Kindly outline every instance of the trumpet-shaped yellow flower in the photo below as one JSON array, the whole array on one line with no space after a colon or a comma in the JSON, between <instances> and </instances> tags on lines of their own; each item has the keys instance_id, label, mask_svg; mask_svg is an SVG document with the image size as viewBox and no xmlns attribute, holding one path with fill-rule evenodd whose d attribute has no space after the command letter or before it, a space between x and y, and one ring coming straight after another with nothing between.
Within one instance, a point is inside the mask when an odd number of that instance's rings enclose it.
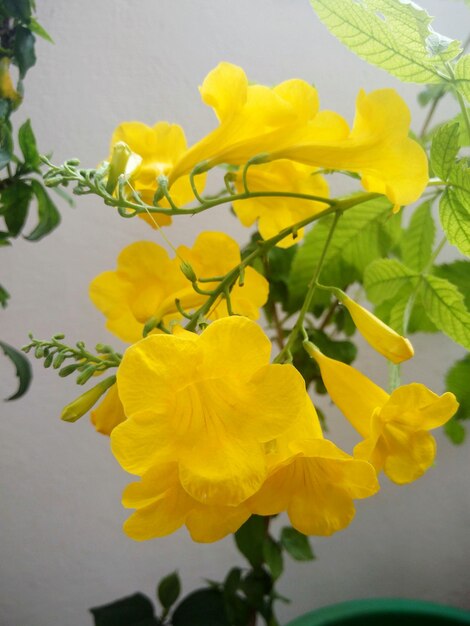
<instances>
[{"instance_id":1,"label":"trumpet-shaped yellow flower","mask_svg":"<svg viewBox=\"0 0 470 626\"><path fill-rule=\"evenodd\" d=\"M354 500L374 495L379 489L375 471L371 464L361 460L355 459L342 451L331 442L324 439L315 409L307 395L302 419L270 445L271 452L268 456L270 468L269 476L259 491L248 500L247 504L255 514L271 515L286 511L294 528L307 535L330 535L346 527L352 520L355 514Z\"/></svg>"},{"instance_id":2,"label":"trumpet-shaped yellow flower","mask_svg":"<svg viewBox=\"0 0 470 626\"><path fill-rule=\"evenodd\" d=\"M171 185L202 161L210 161L212 166L222 163L241 164L260 153L273 150L280 145L284 145L290 134L302 127L318 112L318 96L316 90L306 82L298 79L286 81L273 88L260 85L249 85L246 75L240 67L225 62L220 64L207 75L200 90L203 101L213 108L219 122L219 126L194 145L180 158L171 171L169 176Z\"/></svg>"},{"instance_id":3,"label":"trumpet-shaped yellow flower","mask_svg":"<svg viewBox=\"0 0 470 626\"><path fill-rule=\"evenodd\" d=\"M436 449L435 439L427 432L447 422L457 410L458 404L454 395L448 391L439 397L420 383L413 383L399 387L389 395L369 379L354 368L338 361L328 358L316 349L309 349L309 352L318 363L325 386L331 398L357 431L364 437L364 441L355 446L354 454L357 458L365 459L372 463L378 472L383 470L390 479L398 484L403 484L411 482L422 476L434 461Z\"/></svg>"},{"instance_id":4,"label":"trumpet-shaped yellow flower","mask_svg":"<svg viewBox=\"0 0 470 626\"><path fill-rule=\"evenodd\" d=\"M202 504L190 496L181 486L178 470L178 462L169 462L156 465L144 474L140 482L131 484L125 489L122 500L124 507L137 509L124 524L124 530L130 538L140 541L171 534L185 524L189 531L193 540L199 542L214 542L237 530L251 515L250 509L243 503L235 507L219 505Z\"/></svg>"},{"instance_id":5,"label":"trumpet-shaped yellow flower","mask_svg":"<svg viewBox=\"0 0 470 626\"><path fill-rule=\"evenodd\" d=\"M251 226L258 218L258 228L261 236L265 239L275 236L283 229L292 225L327 208L326 204L319 202L301 198L269 197L252 197L245 200L240 200L233 203L234 211L244 226ZM253 166L247 171L247 184L250 191L257 192L278 191L314 195L324 197L328 197L328 186L325 179L320 175L314 173L313 168L285 160L280 160L270 163ZM295 235L289 235L276 245L286 248L302 240L304 228L300 228ZM244 189L241 170L236 179L237 192L242 193Z\"/></svg>"},{"instance_id":6,"label":"trumpet-shaped yellow flower","mask_svg":"<svg viewBox=\"0 0 470 626\"><path fill-rule=\"evenodd\" d=\"M378 318L353 300L342 291L335 289L334 291L340 301L348 310L358 330L367 342L377 351L395 364L398 364L414 356L414 351L410 341L397 333Z\"/></svg>"},{"instance_id":7,"label":"trumpet-shaped yellow flower","mask_svg":"<svg viewBox=\"0 0 470 626\"><path fill-rule=\"evenodd\" d=\"M155 317L167 324L173 319L181 318L175 303L176 298L180 301L182 307L189 311L199 308L206 300L207 296L196 293L191 284L180 269L181 259L189 262L198 278L209 278L223 275L240 263L240 250L235 241L225 233L207 232L199 235L192 248L181 246L177 249L178 257L171 259L162 247L152 242L137 242L126 247L118 257L117 270L104 272L95 278L90 285L90 296L94 304L107 318L106 327L124 341L135 342L141 338L144 325L150 318ZM245 271L245 279L242 287L237 283L232 289L230 296L233 312L254 319L258 319L260 307L266 302L268 295L268 282L255 269L248 267ZM216 319L227 315L227 302L221 298L207 315L208 319ZM213 288L216 283L203 283L205 289Z\"/></svg>"},{"instance_id":8,"label":"trumpet-shaped yellow flower","mask_svg":"<svg viewBox=\"0 0 470 626\"><path fill-rule=\"evenodd\" d=\"M382 89L367 94L361 90L357 98L355 121L351 132L347 137L332 139L327 136L328 124L312 125L307 133L293 137L290 145L282 147L269 156L273 159L285 158L309 165L360 173L363 186L366 190L386 195L395 206L412 203L419 198L428 181L428 166L425 152L417 142L409 138L410 115L408 107L399 95L393 89Z\"/></svg>"},{"instance_id":9,"label":"trumpet-shaped yellow flower","mask_svg":"<svg viewBox=\"0 0 470 626\"><path fill-rule=\"evenodd\" d=\"M141 477L157 464L177 462L180 485L190 496L201 503L219 506L237 506L258 490L268 474L264 445L289 428L305 405L305 384L299 372L292 365L269 365L271 343L257 324L244 317L227 317L214 322L199 336L188 333L177 335L152 335L132 346L125 353L117 375L119 393L127 419L113 430L111 438L113 452L124 469Z\"/></svg>"},{"instance_id":10,"label":"trumpet-shaped yellow flower","mask_svg":"<svg viewBox=\"0 0 470 626\"><path fill-rule=\"evenodd\" d=\"M143 200L148 204L152 204L154 195L158 187L157 179L161 175L167 176L171 169L178 160L187 150L187 145L183 129L178 125L165 122L158 122L152 128L140 122L122 122L115 130L112 136L110 153L112 154L114 146L120 142L124 142L131 150L142 158L142 162L133 174L131 180L133 188L140 193ZM176 205L181 206L194 201L194 195L188 177L183 177L174 184L171 190L172 199ZM171 224L171 216L154 213L152 218L145 214L141 217L151 225L155 227L155 221L159 226ZM205 183L205 175L200 175L195 180L198 190L202 193ZM166 199L159 200L159 205L167 209L170 205Z\"/></svg>"},{"instance_id":11,"label":"trumpet-shaped yellow flower","mask_svg":"<svg viewBox=\"0 0 470 626\"><path fill-rule=\"evenodd\" d=\"M110 387L110 388L100 403L95 409L91 411L90 418L92 423L98 432L109 436L114 428L126 419L121 401L120 401L116 383Z\"/></svg>"}]
</instances>

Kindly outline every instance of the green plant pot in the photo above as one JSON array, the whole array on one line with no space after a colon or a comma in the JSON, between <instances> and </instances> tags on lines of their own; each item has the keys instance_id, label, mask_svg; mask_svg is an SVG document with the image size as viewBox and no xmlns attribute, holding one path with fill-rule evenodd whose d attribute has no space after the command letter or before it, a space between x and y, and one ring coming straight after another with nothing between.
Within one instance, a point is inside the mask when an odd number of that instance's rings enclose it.
<instances>
[{"instance_id":1,"label":"green plant pot","mask_svg":"<svg viewBox=\"0 0 470 626\"><path fill-rule=\"evenodd\" d=\"M470 612L464 610L423 601L400 599L386 599L371 599L351 601L322 608L304 615L290 622L285 626L424 626L457 626L470 623Z\"/></svg>"}]
</instances>

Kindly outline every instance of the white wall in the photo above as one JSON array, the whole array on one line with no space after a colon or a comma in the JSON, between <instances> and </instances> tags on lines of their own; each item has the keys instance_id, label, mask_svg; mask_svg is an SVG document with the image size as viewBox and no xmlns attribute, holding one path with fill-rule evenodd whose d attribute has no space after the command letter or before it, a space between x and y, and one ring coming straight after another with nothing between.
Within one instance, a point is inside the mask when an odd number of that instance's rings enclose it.
<instances>
[{"instance_id":1,"label":"white wall","mask_svg":"<svg viewBox=\"0 0 470 626\"><path fill-rule=\"evenodd\" d=\"M411 105L417 131L424 117L416 102L417 87L402 84L354 57L322 27L306 0L110 0L71 2L39 1L38 18L55 39L55 45L38 42L38 64L27 77L25 102L15 121L31 117L41 151L53 150L55 162L77 155L89 167L106 157L111 130L122 120L137 119L150 124L162 119L182 124L192 142L214 125L211 112L200 103L197 88L208 71L223 59L244 66L250 78L269 85L297 75L317 85L323 105L339 111L351 120L357 89L395 86ZM120 494L128 479L110 453L107 439L96 434L86 419L74 425L59 422L60 409L79 391L72 381L61 379L35 362L33 387L23 400L2 405L0 475L2 487L0 624L7 626L91 625L87 609L140 589L152 595L157 579L176 568L182 576L185 593L202 583L202 578L221 578L239 558L230 538L211 546L192 544L185 532L147 543L134 543L120 531L127 514L120 505ZM470 608L468 570L470 513L469 446L455 448L439 432L437 465L420 481L403 489L385 482L381 494L359 504L357 518L350 528L329 539L315 539L317 563L288 565L279 590L294 601L278 611L283 621L315 607L356 597L399 596L428 599ZM18 240L11 249L1 249L0 280L12 293L8 310L0 312L2 338L17 346L25 343L29 329L42 339L62 330L71 342L82 339L91 345L102 340L120 344L104 330L103 319L88 300L87 285L97 273L114 267L116 255L129 241L155 236L140 220L125 221L95 198L79 198L75 210L61 202L62 227L37 245ZM441 393L444 371L463 351L449 340L421 335L414 339L417 355L404 369L405 380L419 380ZM197 232L206 229L230 230L243 242L248 235L224 209L176 223L170 234L174 243L190 243ZM432 14L438 15L436 30L465 40L470 22L468 9L455 0L422 0ZM331 410L331 436L350 451L354 438L338 414ZM361 368L385 383L385 365L366 348L361 351ZM0 359L0 395L5 398L16 383L8 362ZM457 110L451 101L446 111Z\"/></svg>"}]
</instances>

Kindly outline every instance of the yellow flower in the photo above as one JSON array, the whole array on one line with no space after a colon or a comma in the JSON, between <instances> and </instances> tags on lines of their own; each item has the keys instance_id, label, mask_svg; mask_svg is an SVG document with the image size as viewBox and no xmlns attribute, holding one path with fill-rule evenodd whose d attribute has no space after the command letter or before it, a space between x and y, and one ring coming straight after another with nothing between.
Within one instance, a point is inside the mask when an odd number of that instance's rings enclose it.
<instances>
[{"instance_id":1,"label":"yellow flower","mask_svg":"<svg viewBox=\"0 0 470 626\"><path fill-rule=\"evenodd\" d=\"M207 75L200 90L203 101L214 109L220 125L194 145L180 158L171 171L169 177L172 184L181 176L190 172L197 164L207 160L212 166L222 163L241 164L260 153L274 150L277 146L285 144L291 133L305 125L307 121L316 115L318 108L318 98L316 90L305 81L294 79L284 82L273 88L261 85L249 85L244 71L238 66L223 61Z\"/></svg>"},{"instance_id":2,"label":"yellow flower","mask_svg":"<svg viewBox=\"0 0 470 626\"><path fill-rule=\"evenodd\" d=\"M413 347L408 339L400 335L367 310L358 304L339 289L335 289L334 292L337 296L339 300L348 310L358 330L367 342L378 352L395 364L398 364L414 356L414 352Z\"/></svg>"},{"instance_id":3,"label":"yellow flower","mask_svg":"<svg viewBox=\"0 0 470 626\"><path fill-rule=\"evenodd\" d=\"M367 94L361 90L356 101L356 115L353 128L347 137L331 139L312 125L308 133L293 138L290 144L271 153L269 159L289 159L312 166L357 172L361 175L362 184L366 190L386 195L395 206L412 203L419 198L428 181L428 166L425 152L416 141L409 138L410 114L407 106L400 96L393 89L382 89Z\"/></svg>"},{"instance_id":4,"label":"yellow flower","mask_svg":"<svg viewBox=\"0 0 470 626\"><path fill-rule=\"evenodd\" d=\"M264 240L274 236L284 229L327 208L326 204L305 199L276 197L253 197L245 200L240 200L233 203L234 211L244 226L250 226L258 219L258 229ZM280 160L271 163L253 166L247 171L247 182L249 190L253 192L279 191L314 195L328 197L328 185L322 176L314 173L313 168L285 160ZM304 228L298 230L295 236L290 235L276 245L286 248L302 240ZM240 194L244 191L241 171L239 171L236 180L236 188Z\"/></svg>"},{"instance_id":5,"label":"yellow flower","mask_svg":"<svg viewBox=\"0 0 470 626\"><path fill-rule=\"evenodd\" d=\"M253 512L262 515L272 515L286 510L293 527L306 535L330 535L346 527L352 520L355 514L353 499L369 497L376 493L379 488L374 468L367 462L355 459L342 451L331 442L324 439L313 404L307 396L303 419L304 420L276 439L275 446L271 445L269 477L258 492L248 500L247 504Z\"/></svg>"},{"instance_id":6,"label":"yellow flower","mask_svg":"<svg viewBox=\"0 0 470 626\"><path fill-rule=\"evenodd\" d=\"M10 100L14 108L18 107L22 100L22 95L17 92L14 87L12 82L9 67L10 69L10 60L7 56L0 59L0 98L6 99Z\"/></svg>"},{"instance_id":7,"label":"yellow flower","mask_svg":"<svg viewBox=\"0 0 470 626\"><path fill-rule=\"evenodd\" d=\"M383 470L388 477L397 484L403 484L411 482L422 476L434 461L436 447L434 438L427 432L446 423L457 410L458 404L454 395L448 391L439 397L420 383L413 383L399 387L389 395L365 376L352 367L324 356L317 349L308 349L310 353L319 365L323 381L330 397L364 439L354 450L354 455L373 464L378 472Z\"/></svg>"},{"instance_id":8,"label":"yellow flower","mask_svg":"<svg viewBox=\"0 0 470 626\"><path fill-rule=\"evenodd\" d=\"M128 536L135 540L141 541L172 534L185 523L193 540L200 542L214 542L236 531L251 515L249 508L243 503L235 507L219 505L202 504L190 496L181 486L176 462L156 464L144 474L140 482L130 484L124 491L122 502L125 507L137 509L124 524L124 530Z\"/></svg>"},{"instance_id":9,"label":"yellow flower","mask_svg":"<svg viewBox=\"0 0 470 626\"><path fill-rule=\"evenodd\" d=\"M123 409L121 401L120 401L116 383L110 387L110 388L98 406L91 412L90 417L92 423L98 432L109 436L115 427L126 419Z\"/></svg>"},{"instance_id":10,"label":"yellow flower","mask_svg":"<svg viewBox=\"0 0 470 626\"><path fill-rule=\"evenodd\" d=\"M177 461L179 480L185 492L200 503L220 506L237 506L259 489L268 472L263 444L275 438L292 424L304 406L305 384L298 371L292 365L269 365L271 343L257 324L244 317L229 317L215 321L199 336L188 333L177 335L152 335L132 346L125 353L117 374L119 394L128 419L112 430L111 439L113 452L124 470L143 477L154 465Z\"/></svg>"},{"instance_id":11,"label":"yellow flower","mask_svg":"<svg viewBox=\"0 0 470 626\"><path fill-rule=\"evenodd\" d=\"M140 166L134 173L132 177L132 187L141 194L143 200L148 204L152 204L154 195L158 187L157 179L161 175L167 176L169 172L178 159L187 151L187 145L183 129L178 125L165 122L158 122L152 128L140 122L124 122L117 127L112 135L110 151L112 155L114 146L120 142L124 142L131 150L142 158ZM176 205L181 206L194 201L194 195L190 185L188 177L183 177L172 186L171 193L172 198ZM152 214L156 222L160 225L167 225L171 223L171 216L159 214ZM195 178L199 193L203 191L206 176L202 175ZM169 204L165 198L158 203L164 208L168 208ZM141 215L153 227L155 222L147 215Z\"/></svg>"},{"instance_id":12,"label":"yellow flower","mask_svg":"<svg viewBox=\"0 0 470 626\"><path fill-rule=\"evenodd\" d=\"M225 233L208 232L199 234L192 248L181 246L177 249L178 258L171 259L162 247L152 242L137 242L126 247L118 256L117 271L107 271L97 276L90 285L90 296L94 304L107 318L106 327L124 341L132 343L140 340L145 323L154 316L167 324L170 320L182 318L175 304L175 299L179 299L182 306L189 311L196 309L204 303L207 297L195 292L191 284L180 269L181 258L190 263L198 278L208 278L223 275L240 263L240 250L235 241ZM235 284L230 294L233 312L254 319L258 319L260 307L268 300L268 281L249 266L245 271L244 285ZM228 315L226 300L220 300L207 315L210 320ZM216 283L204 283L205 290L214 287Z\"/></svg>"}]
</instances>

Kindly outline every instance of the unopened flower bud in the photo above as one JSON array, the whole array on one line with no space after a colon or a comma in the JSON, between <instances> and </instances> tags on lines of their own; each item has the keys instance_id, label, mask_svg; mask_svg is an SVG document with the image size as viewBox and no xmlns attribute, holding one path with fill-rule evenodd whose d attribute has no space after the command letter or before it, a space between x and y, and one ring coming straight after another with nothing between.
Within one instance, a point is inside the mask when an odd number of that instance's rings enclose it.
<instances>
[{"instance_id":1,"label":"unopened flower bud","mask_svg":"<svg viewBox=\"0 0 470 626\"><path fill-rule=\"evenodd\" d=\"M76 421L90 410L105 392L116 382L116 376L110 376L99 383L94 387L85 392L69 404L62 410L61 419L65 421L72 422Z\"/></svg>"},{"instance_id":2,"label":"unopened flower bud","mask_svg":"<svg viewBox=\"0 0 470 626\"><path fill-rule=\"evenodd\" d=\"M191 281L193 283L197 281L197 278L195 273L191 265L186 261L182 261L181 265L180 263L180 268L183 273L187 279Z\"/></svg>"}]
</instances>

